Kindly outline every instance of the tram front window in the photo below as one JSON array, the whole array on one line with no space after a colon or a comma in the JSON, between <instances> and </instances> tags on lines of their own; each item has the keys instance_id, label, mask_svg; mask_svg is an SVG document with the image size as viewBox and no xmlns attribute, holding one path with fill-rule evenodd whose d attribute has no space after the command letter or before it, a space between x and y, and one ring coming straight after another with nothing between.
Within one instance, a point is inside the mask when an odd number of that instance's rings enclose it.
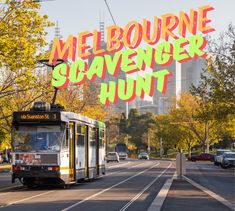
<instances>
[{"instance_id":1,"label":"tram front window","mask_svg":"<svg viewBox=\"0 0 235 211\"><path fill-rule=\"evenodd\" d=\"M13 137L13 145L14 151L23 152L28 151L26 152L33 151L59 151L63 139L65 135L65 131L64 129L62 130L60 126L32 126L34 127L19 126L18 128L14 130Z\"/></svg>"}]
</instances>

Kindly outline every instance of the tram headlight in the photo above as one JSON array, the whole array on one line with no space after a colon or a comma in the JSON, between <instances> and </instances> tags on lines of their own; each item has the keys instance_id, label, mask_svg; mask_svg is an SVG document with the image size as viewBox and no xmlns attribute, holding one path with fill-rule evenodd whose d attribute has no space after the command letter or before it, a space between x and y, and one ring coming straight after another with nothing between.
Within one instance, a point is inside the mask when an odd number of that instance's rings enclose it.
<instances>
[{"instance_id":1,"label":"tram headlight","mask_svg":"<svg viewBox=\"0 0 235 211\"><path fill-rule=\"evenodd\" d=\"M58 166L54 166L56 167L48 167L47 170L50 171L59 171L60 169L60 167Z\"/></svg>"}]
</instances>

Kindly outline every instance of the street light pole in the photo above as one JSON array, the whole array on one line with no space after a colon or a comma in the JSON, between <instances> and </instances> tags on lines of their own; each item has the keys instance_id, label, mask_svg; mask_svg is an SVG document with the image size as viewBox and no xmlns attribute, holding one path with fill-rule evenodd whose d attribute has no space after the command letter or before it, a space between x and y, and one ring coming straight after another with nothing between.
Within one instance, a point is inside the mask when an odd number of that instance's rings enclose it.
<instances>
[{"instance_id":1,"label":"street light pole","mask_svg":"<svg viewBox=\"0 0 235 211\"><path fill-rule=\"evenodd\" d=\"M162 138L160 138L160 156L161 158L163 153L162 144Z\"/></svg>"},{"instance_id":2,"label":"street light pole","mask_svg":"<svg viewBox=\"0 0 235 211\"><path fill-rule=\"evenodd\" d=\"M148 154L150 154L150 142L149 131L149 129L147 133L148 147Z\"/></svg>"}]
</instances>

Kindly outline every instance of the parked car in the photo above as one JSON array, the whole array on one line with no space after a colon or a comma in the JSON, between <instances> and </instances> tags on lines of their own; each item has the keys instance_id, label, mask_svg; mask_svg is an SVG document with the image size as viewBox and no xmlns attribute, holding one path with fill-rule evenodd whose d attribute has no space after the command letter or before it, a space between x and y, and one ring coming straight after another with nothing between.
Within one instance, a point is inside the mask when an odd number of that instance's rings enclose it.
<instances>
[{"instance_id":1,"label":"parked car","mask_svg":"<svg viewBox=\"0 0 235 211\"><path fill-rule=\"evenodd\" d=\"M188 160L193 161L191 162L202 161L209 161L214 162L214 155L212 154L206 153L202 153L204 154L197 155L193 155L189 157L188 156Z\"/></svg>"},{"instance_id":2,"label":"parked car","mask_svg":"<svg viewBox=\"0 0 235 211\"><path fill-rule=\"evenodd\" d=\"M214 160L214 165L221 165L223 157L223 154L226 152L232 152L229 150L224 149L220 149L218 150L217 150Z\"/></svg>"},{"instance_id":3,"label":"parked car","mask_svg":"<svg viewBox=\"0 0 235 211\"><path fill-rule=\"evenodd\" d=\"M142 154L141 152L138 156L138 159L144 159L149 160L149 156L148 153L144 152Z\"/></svg>"},{"instance_id":4,"label":"parked car","mask_svg":"<svg viewBox=\"0 0 235 211\"><path fill-rule=\"evenodd\" d=\"M235 152L225 152L222 157L221 167L223 168L227 168L230 167L235 166Z\"/></svg>"},{"instance_id":5,"label":"parked car","mask_svg":"<svg viewBox=\"0 0 235 211\"><path fill-rule=\"evenodd\" d=\"M4 163L3 162L3 159L1 153L0 155L0 164Z\"/></svg>"},{"instance_id":6,"label":"parked car","mask_svg":"<svg viewBox=\"0 0 235 211\"><path fill-rule=\"evenodd\" d=\"M117 152L109 152L106 158L107 163L111 161L114 161L119 162L119 156Z\"/></svg>"}]
</instances>

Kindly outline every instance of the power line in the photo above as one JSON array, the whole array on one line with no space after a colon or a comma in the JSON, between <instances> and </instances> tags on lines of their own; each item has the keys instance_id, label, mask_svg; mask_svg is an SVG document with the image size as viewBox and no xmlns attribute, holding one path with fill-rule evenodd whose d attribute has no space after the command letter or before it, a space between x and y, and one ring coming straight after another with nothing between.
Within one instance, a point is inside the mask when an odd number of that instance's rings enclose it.
<instances>
[{"instance_id":1,"label":"power line","mask_svg":"<svg viewBox=\"0 0 235 211\"><path fill-rule=\"evenodd\" d=\"M109 6L106 0L104 0L105 3L107 7L111 17L114 24L117 25L111 11Z\"/></svg>"}]
</instances>

